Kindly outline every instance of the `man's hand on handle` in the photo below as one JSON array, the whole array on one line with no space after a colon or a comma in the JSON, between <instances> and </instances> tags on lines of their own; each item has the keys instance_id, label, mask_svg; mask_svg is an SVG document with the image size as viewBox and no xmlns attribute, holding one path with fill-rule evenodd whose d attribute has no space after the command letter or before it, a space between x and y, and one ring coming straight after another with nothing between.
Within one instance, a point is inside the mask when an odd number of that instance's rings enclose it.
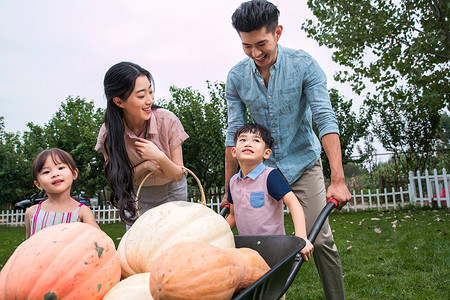
<instances>
[{"instance_id":1,"label":"man's hand on handle","mask_svg":"<svg viewBox=\"0 0 450 300\"><path fill-rule=\"evenodd\" d=\"M333 198L337 200L339 204L336 208L336 209L341 210L343 206L344 206L348 203L347 202L351 200L352 196L347 187L344 180L344 182L335 183L331 183L327 190L326 198L327 202L331 200Z\"/></svg>"},{"instance_id":2,"label":"man's hand on handle","mask_svg":"<svg viewBox=\"0 0 450 300\"><path fill-rule=\"evenodd\" d=\"M345 183L345 177L342 164L342 155L340 143L339 135L335 133L331 133L323 136L322 139L322 144L328 159L331 172L331 183L327 190L326 198L327 202L333 198L337 200L339 204L337 208L339 211L346 203L351 200L352 196L349 191Z\"/></svg>"}]
</instances>

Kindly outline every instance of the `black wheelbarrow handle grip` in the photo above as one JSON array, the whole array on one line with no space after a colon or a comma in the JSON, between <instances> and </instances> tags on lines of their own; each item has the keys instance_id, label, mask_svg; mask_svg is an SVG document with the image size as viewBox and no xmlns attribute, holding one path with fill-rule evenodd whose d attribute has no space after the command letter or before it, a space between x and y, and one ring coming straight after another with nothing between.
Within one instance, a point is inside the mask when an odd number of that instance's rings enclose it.
<instances>
[{"instance_id":1,"label":"black wheelbarrow handle grip","mask_svg":"<svg viewBox=\"0 0 450 300\"><path fill-rule=\"evenodd\" d=\"M220 212L220 215L225 218L228 215L230 211L230 204L226 204L222 209Z\"/></svg>"},{"instance_id":2,"label":"black wheelbarrow handle grip","mask_svg":"<svg viewBox=\"0 0 450 300\"><path fill-rule=\"evenodd\" d=\"M331 199L328 203L322 210L315 222L308 235L308 240L313 244L324 223L330 213L334 208L338 206L338 201L335 199ZM280 296L284 295L294 280L303 262L303 258L300 253L297 253L291 272L286 282L285 288Z\"/></svg>"}]
</instances>

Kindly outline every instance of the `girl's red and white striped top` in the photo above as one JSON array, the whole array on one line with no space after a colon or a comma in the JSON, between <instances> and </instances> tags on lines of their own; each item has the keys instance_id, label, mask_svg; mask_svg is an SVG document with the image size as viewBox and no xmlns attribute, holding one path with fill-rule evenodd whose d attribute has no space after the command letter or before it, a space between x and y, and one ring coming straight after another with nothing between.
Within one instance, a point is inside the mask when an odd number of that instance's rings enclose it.
<instances>
[{"instance_id":1,"label":"girl's red and white striped top","mask_svg":"<svg viewBox=\"0 0 450 300\"><path fill-rule=\"evenodd\" d=\"M47 211L41 210L41 205L43 201L40 201L36 210L33 216L30 221L31 223L31 231L30 236L43 229L50 226L59 224L64 223L72 223L80 221L79 211L80 207L85 204L80 203L74 211L70 212L57 212Z\"/></svg>"}]
</instances>

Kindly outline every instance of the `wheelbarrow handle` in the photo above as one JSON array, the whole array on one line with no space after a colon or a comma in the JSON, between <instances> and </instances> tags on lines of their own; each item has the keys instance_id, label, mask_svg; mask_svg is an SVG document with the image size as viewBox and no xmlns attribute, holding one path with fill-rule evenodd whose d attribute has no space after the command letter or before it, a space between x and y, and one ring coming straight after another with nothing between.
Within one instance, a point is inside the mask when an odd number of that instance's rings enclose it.
<instances>
[{"instance_id":1,"label":"wheelbarrow handle","mask_svg":"<svg viewBox=\"0 0 450 300\"><path fill-rule=\"evenodd\" d=\"M316 220L308 235L308 240L313 244L324 223L330 213L334 208L338 206L338 201L335 199L331 199L327 204L322 210ZM291 272L288 278L284 289L280 296L284 295L294 280L303 262L303 258L300 253L297 253Z\"/></svg>"},{"instance_id":2,"label":"wheelbarrow handle","mask_svg":"<svg viewBox=\"0 0 450 300\"><path fill-rule=\"evenodd\" d=\"M226 218L226 217L230 212L230 205L228 204L226 204L222 209L220 212L220 215L225 218Z\"/></svg>"},{"instance_id":3,"label":"wheelbarrow handle","mask_svg":"<svg viewBox=\"0 0 450 300\"><path fill-rule=\"evenodd\" d=\"M314 242L324 223L330 213L333 209L339 205L338 201L335 199L331 199L328 203L322 210L314 224L310 231L308 235L308 239L311 243L315 243Z\"/></svg>"}]
</instances>

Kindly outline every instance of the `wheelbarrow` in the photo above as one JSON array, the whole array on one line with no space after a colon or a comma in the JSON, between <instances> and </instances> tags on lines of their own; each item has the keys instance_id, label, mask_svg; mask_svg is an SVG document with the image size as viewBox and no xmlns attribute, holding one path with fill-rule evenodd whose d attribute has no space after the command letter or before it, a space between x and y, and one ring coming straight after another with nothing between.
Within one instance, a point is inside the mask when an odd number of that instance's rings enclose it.
<instances>
[{"instance_id":1,"label":"wheelbarrow","mask_svg":"<svg viewBox=\"0 0 450 300\"><path fill-rule=\"evenodd\" d=\"M257 251L264 259L271 269L251 285L240 293L234 296L231 300L243 300L252 299L271 300L278 299L284 295L294 280L303 262L300 252L306 244L304 240L296 236L280 235L274 235L264 236L259 235L255 236L234 236L236 248L241 248L246 247ZM322 210L315 222L308 236L308 240L313 243L322 227L329 214L338 204L338 200L332 199L328 203ZM179 166L192 175L198 183L201 194L201 200L199 203L206 206L206 201L202 186L197 176L187 168ZM139 217L140 216L139 203L138 199L141 188L146 180L153 172L150 172L142 181L136 195L136 209ZM220 215L226 217L229 212L229 204L220 211Z\"/></svg>"},{"instance_id":2,"label":"wheelbarrow","mask_svg":"<svg viewBox=\"0 0 450 300\"><path fill-rule=\"evenodd\" d=\"M265 260L271 268L270 270L242 292L232 298L232 300L263 299L271 300L278 299L285 294L294 280L303 262L300 252L306 244L304 240L296 236L282 235L270 235L268 236L235 236L235 240L236 248L246 247L256 250ZM313 243L322 227L329 214L338 204L337 200L332 199L322 210L315 222L308 236L308 240ZM225 206L220 213L224 218L229 212L229 206Z\"/></svg>"}]
</instances>

